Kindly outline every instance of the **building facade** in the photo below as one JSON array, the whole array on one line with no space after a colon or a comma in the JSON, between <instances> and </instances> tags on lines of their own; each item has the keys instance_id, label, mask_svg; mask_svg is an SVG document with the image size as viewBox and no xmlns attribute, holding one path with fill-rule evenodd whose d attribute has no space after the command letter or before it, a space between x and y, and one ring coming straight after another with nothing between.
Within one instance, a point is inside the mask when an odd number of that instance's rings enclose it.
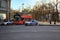
<instances>
[{"instance_id":1,"label":"building facade","mask_svg":"<svg viewBox=\"0 0 60 40\"><path fill-rule=\"evenodd\" d=\"M0 0L0 19L8 19L9 20L10 8L10 4L11 0Z\"/></svg>"}]
</instances>

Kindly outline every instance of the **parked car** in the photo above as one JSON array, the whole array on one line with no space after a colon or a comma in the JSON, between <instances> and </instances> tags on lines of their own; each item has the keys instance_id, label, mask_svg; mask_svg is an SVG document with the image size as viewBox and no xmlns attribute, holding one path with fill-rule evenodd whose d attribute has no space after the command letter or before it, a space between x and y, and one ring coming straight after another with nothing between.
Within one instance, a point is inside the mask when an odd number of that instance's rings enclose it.
<instances>
[{"instance_id":1,"label":"parked car","mask_svg":"<svg viewBox=\"0 0 60 40\"><path fill-rule=\"evenodd\" d=\"M8 21L7 25L13 25L13 21Z\"/></svg>"},{"instance_id":2,"label":"parked car","mask_svg":"<svg viewBox=\"0 0 60 40\"><path fill-rule=\"evenodd\" d=\"M2 25L12 25L13 23L13 21L4 21L3 20Z\"/></svg>"},{"instance_id":3,"label":"parked car","mask_svg":"<svg viewBox=\"0 0 60 40\"><path fill-rule=\"evenodd\" d=\"M38 25L38 21L36 20L29 20L31 21L26 21L25 24L25 26L32 25Z\"/></svg>"}]
</instances>

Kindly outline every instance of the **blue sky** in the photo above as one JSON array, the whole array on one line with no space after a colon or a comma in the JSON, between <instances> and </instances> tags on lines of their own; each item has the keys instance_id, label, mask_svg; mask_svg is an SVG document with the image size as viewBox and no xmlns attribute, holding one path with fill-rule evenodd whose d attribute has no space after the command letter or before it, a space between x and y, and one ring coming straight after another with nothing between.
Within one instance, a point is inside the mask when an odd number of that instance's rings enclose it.
<instances>
[{"instance_id":1,"label":"blue sky","mask_svg":"<svg viewBox=\"0 0 60 40\"><path fill-rule=\"evenodd\" d=\"M33 7L36 2L40 0L11 0L11 8L14 9L19 9L20 8L21 10L22 6L22 3L24 3L24 8L29 7Z\"/></svg>"},{"instance_id":2,"label":"blue sky","mask_svg":"<svg viewBox=\"0 0 60 40\"><path fill-rule=\"evenodd\" d=\"M11 8L15 10L20 8L21 10L22 8L22 3L24 3L24 8L28 7L32 8L36 3L37 1L41 2L42 0L15 0L11 0ZM43 0L43 1L43 2L47 2L51 0Z\"/></svg>"},{"instance_id":3,"label":"blue sky","mask_svg":"<svg viewBox=\"0 0 60 40\"><path fill-rule=\"evenodd\" d=\"M24 3L24 8L30 7L31 8L35 5L37 1L41 3L43 1L44 2L48 2L53 1L54 2L56 0L11 0L11 8L15 10L20 10L18 9L22 10L22 3ZM60 9L60 6L59 7Z\"/></svg>"}]
</instances>

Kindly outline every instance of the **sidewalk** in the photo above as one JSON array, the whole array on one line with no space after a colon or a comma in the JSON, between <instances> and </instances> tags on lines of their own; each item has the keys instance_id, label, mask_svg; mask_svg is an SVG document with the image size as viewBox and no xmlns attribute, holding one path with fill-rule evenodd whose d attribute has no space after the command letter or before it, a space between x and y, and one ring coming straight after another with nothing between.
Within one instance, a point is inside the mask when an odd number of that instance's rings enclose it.
<instances>
[{"instance_id":1,"label":"sidewalk","mask_svg":"<svg viewBox=\"0 0 60 40\"><path fill-rule=\"evenodd\" d=\"M56 24L54 24L54 22L51 23L53 24L51 24L48 22L40 22L39 20L38 25L58 25L60 26L60 22L56 22Z\"/></svg>"}]
</instances>

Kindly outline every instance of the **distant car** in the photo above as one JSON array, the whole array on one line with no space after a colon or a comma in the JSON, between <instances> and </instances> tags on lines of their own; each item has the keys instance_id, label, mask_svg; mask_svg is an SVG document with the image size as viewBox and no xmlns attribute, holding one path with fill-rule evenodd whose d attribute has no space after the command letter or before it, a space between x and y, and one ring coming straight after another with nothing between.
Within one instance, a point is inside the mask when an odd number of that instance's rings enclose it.
<instances>
[{"instance_id":1,"label":"distant car","mask_svg":"<svg viewBox=\"0 0 60 40\"><path fill-rule=\"evenodd\" d=\"M13 21L4 21L3 20L2 25L12 25L13 23Z\"/></svg>"},{"instance_id":2,"label":"distant car","mask_svg":"<svg viewBox=\"0 0 60 40\"><path fill-rule=\"evenodd\" d=\"M8 22L2 22L2 25L7 25Z\"/></svg>"},{"instance_id":3,"label":"distant car","mask_svg":"<svg viewBox=\"0 0 60 40\"><path fill-rule=\"evenodd\" d=\"M36 20L29 20L31 21L26 21L25 24L25 26L32 25L38 25L38 21Z\"/></svg>"},{"instance_id":4,"label":"distant car","mask_svg":"<svg viewBox=\"0 0 60 40\"><path fill-rule=\"evenodd\" d=\"M24 21L22 20L18 21L14 21L13 24L18 25L16 24L23 25L24 23Z\"/></svg>"},{"instance_id":5,"label":"distant car","mask_svg":"<svg viewBox=\"0 0 60 40\"><path fill-rule=\"evenodd\" d=\"M8 21L7 25L12 25L13 23L13 21Z\"/></svg>"}]
</instances>

